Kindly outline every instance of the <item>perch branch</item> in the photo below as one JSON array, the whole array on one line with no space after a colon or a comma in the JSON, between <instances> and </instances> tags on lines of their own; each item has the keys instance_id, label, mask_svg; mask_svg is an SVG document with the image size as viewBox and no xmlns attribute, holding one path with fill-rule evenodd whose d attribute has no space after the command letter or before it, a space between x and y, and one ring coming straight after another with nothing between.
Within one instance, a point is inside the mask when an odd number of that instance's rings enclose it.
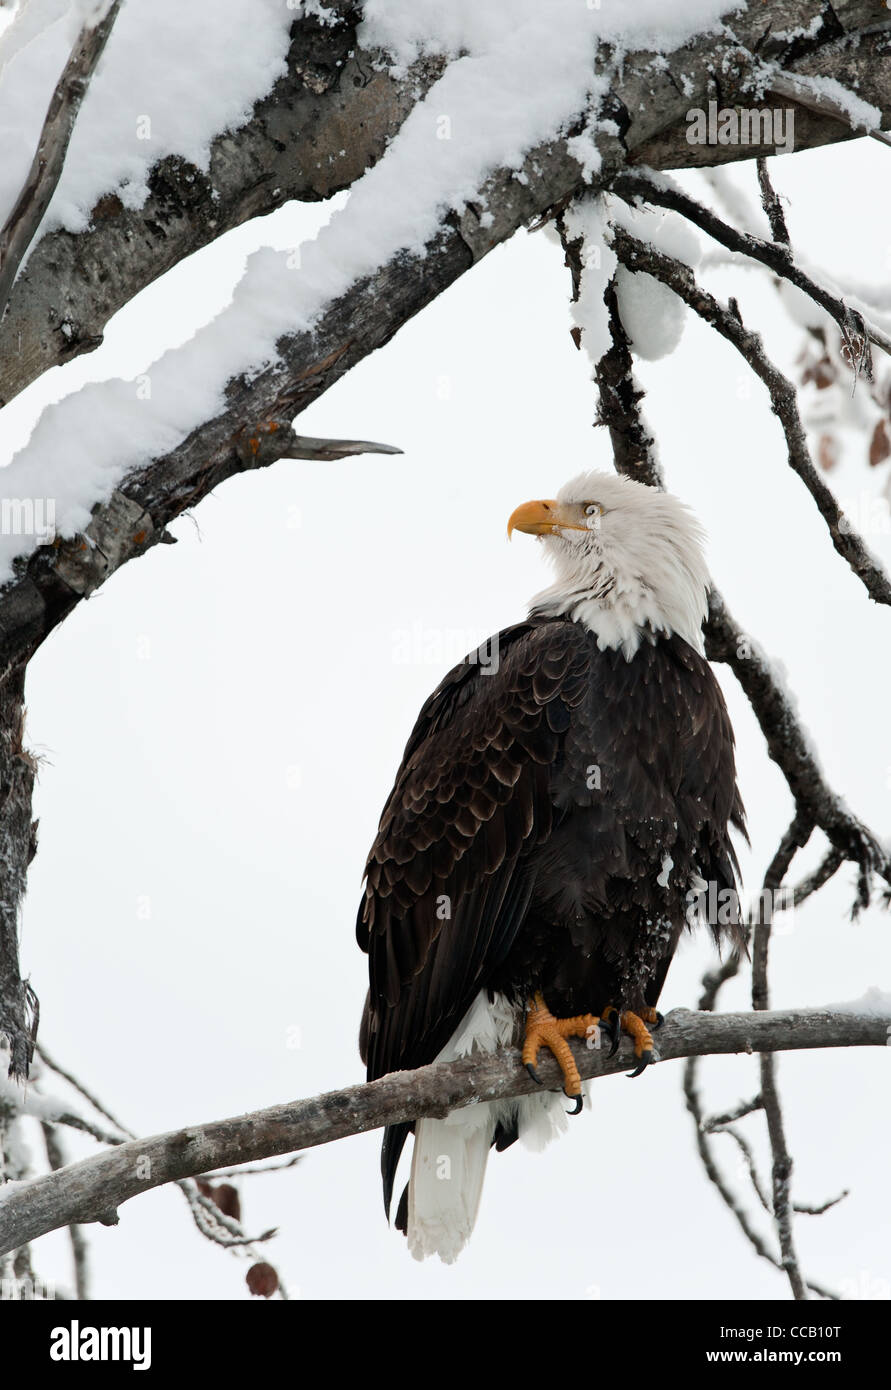
<instances>
[{"instance_id":1,"label":"perch branch","mask_svg":"<svg viewBox=\"0 0 891 1390\"><path fill-rule=\"evenodd\" d=\"M392 1074L374 1082L244 1115L129 1142L43 1177L9 1184L0 1196L0 1255L64 1225L97 1221L113 1225L117 1206L144 1191L227 1166L280 1156L392 1124L448 1113L474 1103L528 1094L537 1089L514 1049ZM886 1046L891 1019L891 1001L887 1008L855 1004L833 1008L717 1015L680 1009L669 1014L658 1036L660 1059L835 1047ZM614 1058L578 1044L574 1053L583 1078L597 1078L630 1069L637 1063L627 1040ZM543 1084L557 1091L562 1083L556 1060L547 1057L542 1064Z\"/></svg>"}]
</instances>

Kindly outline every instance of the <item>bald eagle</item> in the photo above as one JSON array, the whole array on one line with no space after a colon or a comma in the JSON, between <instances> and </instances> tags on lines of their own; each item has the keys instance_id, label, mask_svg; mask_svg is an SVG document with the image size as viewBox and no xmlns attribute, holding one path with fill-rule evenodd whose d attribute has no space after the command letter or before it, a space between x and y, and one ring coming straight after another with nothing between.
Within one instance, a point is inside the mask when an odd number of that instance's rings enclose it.
<instances>
[{"instance_id":1,"label":"bald eagle","mask_svg":"<svg viewBox=\"0 0 891 1390\"><path fill-rule=\"evenodd\" d=\"M564 1093L581 1109L583 1088L567 1039L603 1027L615 1046L620 1030L633 1039L637 1075L654 1057L655 1007L682 930L699 919L690 909L714 883L720 902L736 902L738 865L728 830L746 831L736 782L733 733L721 691L704 654L701 631L709 585L700 526L679 499L622 477L593 472L574 479L553 500L529 502L514 510L507 528L538 536L556 570L556 581L533 600L527 619L501 633L449 672L419 713L368 859L356 935L369 960L369 986L359 1046L369 1078L520 1042L531 1074L542 1046L554 1052L564 1074ZM528 1097L475 1105L447 1117L389 1126L383 1139L382 1174L388 1216L400 1152L414 1127L411 1173L396 1216L414 1256L455 1260L475 1224L489 1148L504 1149L518 1138L538 1147L567 1122L561 1096L543 1091ZM713 935L739 930L737 913L724 911Z\"/></svg>"}]
</instances>

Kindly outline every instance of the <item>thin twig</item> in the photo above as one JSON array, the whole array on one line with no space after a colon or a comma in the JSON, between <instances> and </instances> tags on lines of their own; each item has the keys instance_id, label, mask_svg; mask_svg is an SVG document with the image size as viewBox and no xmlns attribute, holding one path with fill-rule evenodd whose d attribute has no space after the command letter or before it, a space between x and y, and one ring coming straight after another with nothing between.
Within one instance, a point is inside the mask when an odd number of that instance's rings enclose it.
<instances>
[{"instance_id":1,"label":"thin twig","mask_svg":"<svg viewBox=\"0 0 891 1390\"><path fill-rule=\"evenodd\" d=\"M75 1283L75 1297L80 1301L89 1300L89 1246L85 1233L80 1225L73 1223L68 1228L71 1249ZM54 1124L44 1121L41 1125L49 1167L54 1172L66 1167L67 1158L61 1136Z\"/></svg>"},{"instance_id":2,"label":"thin twig","mask_svg":"<svg viewBox=\"0 0 891 1390\"><path fill-rule=\"evenodd\" d=\"M754 1190L763 1209L767 1212L771 1213L771 1206L758 1173L753 1151L749 1143L732 1124L712 1128L709 1133L723 1133L732 1138L740 1150Z\"/></svg>"},{"instance_id":3,"label":"thin twig","mask_svg":"<svg viewBox=\"0 0 891 1390\"><path fill-rule=\"evenodd\" d=\"M792 890L792 904L797 907L829 881L845 861L844 855L834 847L829 850L820 864L815 870L800 881Z\"/></svg>"},{"instance_id":4,"label":"thin twig","mask_svg":"<svg viewBox=\"0 0 891 1390\"><path fill-rule=\"evenodd\" d=\"M112 0L99 19L94 17L83 25L50 100L35 154L23 188L0 233L0 319L5 310L16 274L42 220L60 178L77 115L120 8L121 0Z\"/></svg>"},{"instance_id":5,"label":"thin twig","mask_svg":"<svg viewBox=\"0 0 891 1390\"><path fill-rule=\"evenodd\" d=\"M40 1042L36 1045L36 1050L43 1063L64 1080L104 1118L123 1134L127 1135L132 1138L136 1138L135 1132L119 1121L92 1092L88 1090L76 1076L56 1061L49 1053L44 1043Z\"/></svg>"},{"instance_id":6,"label":"thin twig","mask_svg":"<svg viewBox=\"0 0 891 1390\"><path fill-rule=\"evenodd\" d=\"M862 313L845 303L844 299L821 284L794 262L788 243L765 240L749 232L741 231L725 222L710 209L670 182L641 170L624 170L612 183L613 190L628 200L644 200L677 212L735 255L741 255L764 265L777 276L798 288L834 320L847 343L854 363L861 362L863 374L871 380L872 368L866 355L869 341L891 355L891 336Z\"/></svg>"},{"instance_id":7,"label":"thin twig","mask_svg":"<svg viewBox=\"0 0 891 1390\"><path fill-rule=\"evenodd\" d=\"M821 1215L843 1201L849 1194L849 1190L845 1189L835 1197L827 1200L821 1204L813 1205L797 1203L793 1203L793 1211L798 1214L815 1215Z\"/></svg>"},{"instance_id":8,"label":"thin twig","mask_svg":"<svg viewBox=\"0 0 891 1390\"><path fill-rule=\"evenodd\" d=\"M726 1181L713 1153L709 1135L704 1129L704 1113L698 1083L698 1057L691 1057L685 1065L683 1083L686 1106L693 1120L697 1147L706 1175L733 1216L743 1234L759 1257L765 1260L778 1270L782 1269L782 1262L770 1249L764 1239L753 1224L747 1212ZM809 1287L822 1298L835 1300L838 1296L823 1286L810 1280Z\"/></svg>"},{"instance_id":9,"label":"thin twig","mask_svg":"<svg viewBox=\"0 0 891 1390\"><path fill-rule=\"evenodd\" d=\"M213 1242L225 1248L243 1248L272 1239L277 1233L277 1228L272 1228L257 1236L247 1236L240 1222L226 1215L211 1199L200 1192L193 1179L183 1179L176 1184L184 1194L196 1225L202 1234Z\"/></svg>"},{"instance_id":10,"label":"thin twig","mask_svg":"<svg viewBox=\"0 0 891 1390\"><path fill-rule=\"evenodd\" d=\"M790 247L791 243L781 202L770 180L766 157L757 158L756 165L762 206L769 223L774 243Z\"/></svg>"},{"instance_id":11,"label":"thin twig","mask_svg":"<svg viewBox=\"0 0 891 1390\"><path fill-rule=\"evenodd\" d=\"M792 1218L791 1189L793 1161L787 1145L774 1057L764 1054L760 1057L761 1093L772 1155L772 1198L773 1216L780 1245L782 1262L796 1301L807 1301L807 1286L801 1271L795 1247ZM808 842L813 824L800 814L796 813L764 878L764 888L774 893L780 888L796 852ZM754 923L753 930L752 974L752 1008L762 1012L769 1007L769 952L771 925L770 920Z\"/></svg>"},{"instance_id":12,"label":"thin twig","mask_svg":"<svg viewBox=\"0 0 891 1390\"><path fill-rule=\"evenodd\" d=\"M745 1101L741 1101L731 1110L703 1120L703 1129L709 1133L728 1125L750 1114L763 1109L763 1101L760 1094Z\"/></svg>"},{"instance_id":13,"label":"thin twig","mask_svg":"<svg viewBox=\"0 0 891 1390\"><path fill-rule=\"evenodd\" d=\"M126 1142L125 1138L118 1134L111 1132L80 1115L73 1112L63 1112L53 1115L53 1123L65 1126L86 1134L101 1143L113 1146Z\"/></svg>"},{"instance_id":14,"label":"thin twig","mask_svg":"<svg viewBox=\"0 0 891 1390\"><path fill-rule=\"evenodd\" d=\"M236 1177L239 1178L247 1176L261 1175L269 1173L280 1172L295 1167L302 1161L300 1155L296 1155L279 1163L271 1163L266 1165L230 1168L216 1171L202 1175L210 1182Z\"/></svg>"}]
</instances>

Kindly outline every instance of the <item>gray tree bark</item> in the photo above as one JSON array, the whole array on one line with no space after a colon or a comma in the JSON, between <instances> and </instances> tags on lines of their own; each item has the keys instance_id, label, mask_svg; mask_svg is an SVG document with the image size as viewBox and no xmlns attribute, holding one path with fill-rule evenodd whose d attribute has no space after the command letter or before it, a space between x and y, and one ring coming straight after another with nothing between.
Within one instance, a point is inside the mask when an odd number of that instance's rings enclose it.
<instances>
[{"instance_id":1,"label":"gray tree bark","mask_svg":"<svg viewBox=\"0 0 891 1390\"><path fill-rule=\"evenodd\" d=\"M427 1116L442 1117L468 1105L532 1093L537 1089L515 1049L492 1053L477 1053L450 1063L439 1063L408 1072L396 1072L376 1081L228 1119L129 1142L44 1176L16 1185L0 1195L0 1256L50 1231L74 1223L116 1224L118 1205L155 1187L229 1166L290 1153L382 1127ZM852 1005L840 1010L801 1010L717 1015L680 1009L670 1013L656 1036L661 1061L695 1056L837 1047L886 1046L891 1028L891 1007L885 1014ZM637 1064L627 1040L615 1057L572 1041L573 1052L583 1079L598 1078L633 1068ZM555 1058L542 1053L540 1073L545 1086L557 1090L562 1083Z\"/></svg>"}]
</instances>

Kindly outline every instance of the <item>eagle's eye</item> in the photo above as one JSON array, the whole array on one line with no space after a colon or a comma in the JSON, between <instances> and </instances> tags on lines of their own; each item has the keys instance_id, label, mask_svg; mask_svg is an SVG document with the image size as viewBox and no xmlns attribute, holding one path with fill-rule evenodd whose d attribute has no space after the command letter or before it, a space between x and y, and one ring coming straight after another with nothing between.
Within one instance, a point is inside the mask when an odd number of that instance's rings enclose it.
<instances>
[{"instance_id":1,"label":"eagle's eye","mask_svg":"<svg viewBox=\"0 0 891 1390\"><path fill-rule=\"evenodd\" d=\"M585 515L588 517L593 517L602 514L602 507L596 503L589 503L585 505Z\"/></svg>"}]
</instances>

